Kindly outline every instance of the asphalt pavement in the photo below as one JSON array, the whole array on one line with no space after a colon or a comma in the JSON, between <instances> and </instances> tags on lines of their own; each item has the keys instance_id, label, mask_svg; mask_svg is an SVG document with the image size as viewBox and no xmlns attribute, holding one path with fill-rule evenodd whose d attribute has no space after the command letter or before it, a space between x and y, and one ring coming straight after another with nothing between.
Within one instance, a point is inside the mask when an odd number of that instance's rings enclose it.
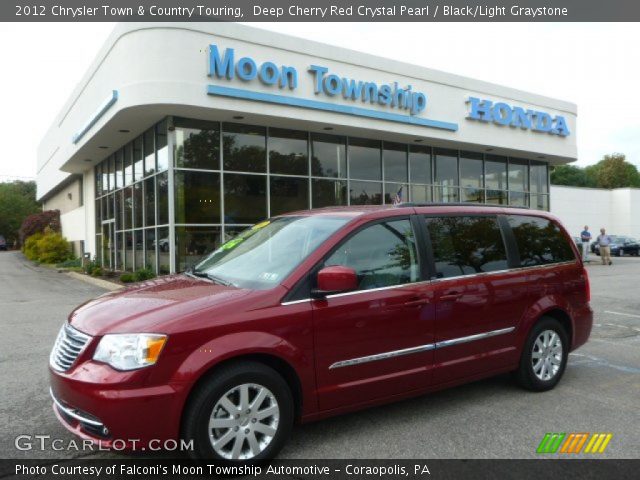
<instances>
[{"instance_id":1,"label":"asphalt pavement","mask_svg":"<svg viewBox=\"0 0 640 480\"><path fill-rule=\"evenodd\" d=\"M637 458L640 444L640 283L640 257L615 258L612 266L601 266L597 256L589 265L595 322L590 342L570 355L569 364L561 383L551 392L533 393L519 389L508 374L425 396L297 427L280 457L296 459L362 458L537 458L536 449L546 432L567 432L612 433L613 437L602 458ZM34 266L17 252L0 252L0 458L105 458L122 454L43 450L20 451L14 446L17 435L45 435L68 442L73 438L54 418L48 393L48 355L58 330L71 310L81 303L105 291L52 269Z\"/></svg>"}]
</instances>

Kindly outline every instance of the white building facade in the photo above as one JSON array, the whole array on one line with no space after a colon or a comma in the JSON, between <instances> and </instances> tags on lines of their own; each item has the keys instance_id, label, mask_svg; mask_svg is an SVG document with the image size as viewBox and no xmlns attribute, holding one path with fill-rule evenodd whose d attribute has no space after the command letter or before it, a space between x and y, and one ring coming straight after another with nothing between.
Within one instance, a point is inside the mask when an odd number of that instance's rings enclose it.
<instances>
[{"instance_id":1,"label":"white building facade","mask_svg":"<svg viewBox=\"0 0 640 480\"><path fill-rule=\"evenodd\" d=\"M231 23L184 24L176 23L118 24L43 139L38 150L38 195L44 207L60 209L64 234L81 250L95 256L108 268L126 271L146 267L161 273L182 271L204 253L255 222L288 211L334 205L391 203L396 196L407 202L472 202L549 209L548 166L576 160L576 106L571 103L350 50Z\"/></svg>"},{"instance_id":2,"label":"white building facade","mask_svg":"<svg viewBox=\"0 0 640 480\"><path fill-rule=\"evenodd\" d=\"M560 186L552 185L550 189L551 195L551 212L560 218L573 236L579 236L585 225L589 226L594 238L598 235L600 228L605 228L609 234L640 238L640 217L637 212L640 205L640 189L632 188L604 189Z\"/></svg>"}]
</instances>

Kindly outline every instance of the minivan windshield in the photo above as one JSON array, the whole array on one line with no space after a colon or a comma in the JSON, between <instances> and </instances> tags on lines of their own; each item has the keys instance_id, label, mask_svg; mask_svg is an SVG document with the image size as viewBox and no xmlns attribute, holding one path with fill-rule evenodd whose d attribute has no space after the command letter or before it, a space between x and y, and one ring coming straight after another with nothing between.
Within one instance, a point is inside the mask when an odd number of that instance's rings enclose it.
<instances>
[{"instance_id":1,"label":"minivan windshield","mask_svg":"<svg viewBox=\"0 0 640 480\"><path fill-rule=\"evenodd\" d=\"M257 224L225 243L199 263L190 273L197 276L206 277L218 283L244 288L257 289L268 289L283 281L290 272L295 268L324 241L348 222L350 218L321 216L285 216Z\"/></svg>"}]
</instances>

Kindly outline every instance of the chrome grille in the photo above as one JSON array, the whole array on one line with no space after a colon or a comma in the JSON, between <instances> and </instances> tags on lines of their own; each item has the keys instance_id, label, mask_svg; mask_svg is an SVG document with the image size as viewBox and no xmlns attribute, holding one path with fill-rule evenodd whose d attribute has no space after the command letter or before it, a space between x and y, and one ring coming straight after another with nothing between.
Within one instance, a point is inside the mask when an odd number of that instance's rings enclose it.
<instances>
[{"instance_id":1,"label":"chrome grille","mask_svg":"<svg viewBox=\"0 0 640 480\"><path fill-rule=\"evenodd\" d=\"M69 369L89 342L91 337L73 328L66 322L60 330L50 355L50 364L53 369L60 371L65 371Z\"/></svg>"}]
</instances>

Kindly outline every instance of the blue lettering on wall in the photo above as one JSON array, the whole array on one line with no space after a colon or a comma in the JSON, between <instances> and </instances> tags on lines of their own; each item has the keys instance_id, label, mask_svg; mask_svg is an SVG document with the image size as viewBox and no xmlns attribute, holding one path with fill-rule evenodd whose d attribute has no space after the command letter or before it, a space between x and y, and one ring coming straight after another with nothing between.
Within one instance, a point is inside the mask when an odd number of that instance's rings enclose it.
<instances>
[{"instance_id":1,"label":"blue lettering on wall","mask_svg":"<svg viewBox=\"0 0 640 480\"><path fill-rule=\"evenodd\" d=\"M473 97L469 97L468 101L470 108L467 118L473 120L524 129L539 132L543 132L564 137L570 135L570 132L564 117L559 115L552 117L549 113L515 106L515 107L503 102L499 102L495 103L490 100Z\"/></svg>"},{"instance_id":2,"label":"blue lettering on wall","mask_svg":"<svg viewBox=\"0 0 640 480\"><path fill-rule=\"evenodd\" d=\"M398 83L388 84L381 84L343 77L334 73L330 73L328 68L321 66L311 65L308 69L312 76L315 94L331 97L341 97L347 100L383 106L407 111L412 115L417 115L426 109L427 98L424 93L413 91L411 84L401 88ZM209 48L209 57L208 76L231 80L237 78L246 83L257 79L265 85L272 86L276 85L282 89L286 87L292 90L296 89L298 85L298 77L297 70L290 66L278 66L270 60L259 65L252 57L244 57L237 59L233 48L227 48L221 53L216 44L211 44Z\"/></svg>"}]
</instances>

